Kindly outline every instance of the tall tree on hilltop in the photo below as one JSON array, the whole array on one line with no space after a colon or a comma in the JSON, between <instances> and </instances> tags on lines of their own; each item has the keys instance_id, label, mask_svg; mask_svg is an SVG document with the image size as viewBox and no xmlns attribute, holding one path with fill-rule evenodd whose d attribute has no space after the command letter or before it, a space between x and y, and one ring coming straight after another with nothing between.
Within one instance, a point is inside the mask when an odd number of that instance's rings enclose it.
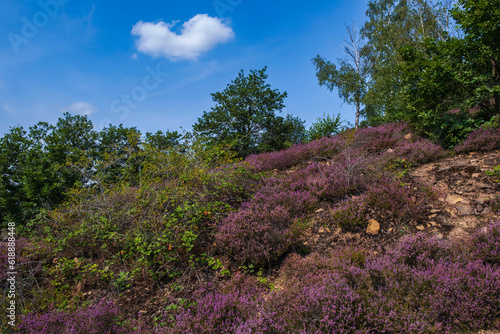
<instances>
[{"instance_id":1,"label":"tall tree on hilltop","mask_svg":"<svg viewBox=\"0 0 500 334\"><path fill-rule=\"evenodd\" d=\"M267 150L274 150L284 148L296 142L304 130L303 122L295 118L279 118L274 114L281 111L285 106L283 102L288 93L281 93L276 89L272 90L267 82L266 67L261 70L252 70L246 77L242 69L237 78L231 81L223 92L211 93L213 101L217 103L210 111L204 113L192 127L197 135L205 138L209 145L230 145L235 152L241 157ZM280 128L280 140L270 140L270 134L274 132Z\"/></svg>"},{"instance_id":2,"label":"tall tree on hilltop","mask_svg":"<svg viewBox=\"0 0 500 334\"><path fill-rule=\"evenodd\" d=\"M370 75L371 79L365 100L370 109L366 111L370 116L369 123L375 123L385 120L399 120L405 112L405 106L401 97L401 79L402 75L401 68L402 60L397 50L410 45L421 49L421 43L427 38L443 40L456 33L452 28L453 23L449 13L449 9L453 0L444 1L420 0L370 0L366 14L368 19L361 31L362 36L366 38L369 49L369 56L373 64Z\"/></svg>"},{"instance_id":3,"label":"tall tree on hilltop","mask_svg":"<svg viewBox=\"0 0 500 334\"><path fill-rule=\"evenodd\" d=\"M355 127L358 128L361 111L361 105L363 103L370 71L372 66L369 57L369 50L357 33L353 26L346 26L349 38L349 40L344 48L345 58L338 60L338 66L325 59L318 55L313 60L316 67L316 74L320 86L325 85L331 92L337 87L339 96L346 102L350 104L354 103L356 108L355 121Z\"/></svg>"}]
</instances>

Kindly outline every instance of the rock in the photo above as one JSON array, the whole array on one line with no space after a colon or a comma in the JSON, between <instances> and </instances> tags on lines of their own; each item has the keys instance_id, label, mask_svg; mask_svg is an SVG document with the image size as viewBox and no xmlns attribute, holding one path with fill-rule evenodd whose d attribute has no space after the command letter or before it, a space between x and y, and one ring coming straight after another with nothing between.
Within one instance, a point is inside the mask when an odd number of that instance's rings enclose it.
<instances>
[{"instance_id":1,"label":"rock","mask_svg":"<svg viewBox=\"0 0 500 334\"><path fill-rule=\"evenodd\" d=\"M325 230L323 227L320 227L318 231L318 233L322 234L323 232L324 234Z\"/></svg>"},{"instance_id":2,"label":"rock","mask_svg":"<svg viewBox=\"0 0 500 334\"><path fill-rule=\"evenodd\" d=\"M390 147L387 151L387 153L391 153L395 151L391 148Z\"/></svg>"},{"instance_id":3,"label":"rock","mask_svg":"<svg viewBox=\"0 0 500 334\"><path fill-rule=\"evenodd\" d=\"M443 239L443 235L441 233L437 233L436 236L437 239L439 240Z\"/></svg>"},{"instance_id":4,"label":"rock","mask_svg":"<svg viewBox=\"0 0 500 334\"><path fill-rule=\"evenodd\" d=\"M448 202L450 204L455 204L459 202L464 202L464 200L461 196L449 194L446 198L446 202Z\"/></svg>"},{"instance_id":5,"label":"rock","mask_svg":"<svg viewBox=\"0 0 500 334\"><path fill-rule=\"evenodd\" d=\"M432 221L430 221L429 224L434 227L438 225L436 222Z\"/></svg>"},{"instance_id":6,"label":"rock","mask_svg":"<svg viewBox=\"0 0 500 334\"><path fill-rule=\"evenodd\" d=\"M477 204L476 207L477 212L479 212L479 213L483 211L484 207L482 204Z\"/></svg>"},{"instance_id":7,"label":"rock","mask_svg":"<svg viewBox=\"0 0 500 334\"><path fill-rule=\"evenodd\" d=\"M472 176L472 178L478 178L480 175L480 173L473 173Z\"/></svg>"},{"instance_id":8,"label":"rock","mask_svg":"<svg viewBox=\"0 0 500 334\"><path fill-rule=\"evenodd\" d=\"M469 206L465 205L461 205L457 207L457 211L459 215L464 216L471 215L472 213L472 208Z\"/></svg>"},{"instance_id":9,"label":"rock","mask_svg":"<svg viewBox=\"0 0 500 334\"><path fill-rule=\"evenodd\" d=\"M411 133L408 133L404 138L410 141L411 141L413 137Z\"/></svg>"},{"instance_id":10,"label":"rock","mask_svg":"<svg viewBox=\"0 0 500 334\"><path fill-rule=\"evenodd\" d=\"M314 212L319 213L325 210L323 208L319 208L321 209L318 209Z\"/></svg>"},{"instance_id":11,"label":"rock","mask_svg":"<svg viewBox=\"0 0 500 334\"><path fill-rule=\"evenodd\" d=\"M478 182L477 184L477 188L478 187L481 189L488 189L492 188L492 186L487 184Z\"/></svg>"},{"instance_id":12,"label":"rock","mask_svg":"<svg viewBox=\"0 0 500 334\"><path fill-rule=\"evenodd\" d=\"M482 212L482 214L488 215L487 214L491 213L491 208L489 207L485 207Z\"/></svg>"},{"instance_id":13,"label":"rock","mask_svg":"<svg viewBox=\"0 0 500 334\"><path fill-rule=\"evenodd\" d=\"M417 225L419 226L416 226L416 229L421 231L426 229L425 228L425 227L421 225Z\"/></svg>"},{"instance_id":14,"label":"rock","mask_svg":"<svg viewBox=\"0 0 500 334\"><path fill-rule=\"evenodd\" d=\"M380 223L373 219L370 219L368 223L367 229L366 232L367 234L376 235L377 235L380 229Z\"/></svg>"}]
</instances>

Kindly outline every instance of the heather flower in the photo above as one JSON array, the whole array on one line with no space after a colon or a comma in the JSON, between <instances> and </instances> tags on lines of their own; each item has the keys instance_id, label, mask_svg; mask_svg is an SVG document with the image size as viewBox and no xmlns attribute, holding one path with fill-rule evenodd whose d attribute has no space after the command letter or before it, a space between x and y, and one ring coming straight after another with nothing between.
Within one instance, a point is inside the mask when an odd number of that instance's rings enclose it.
<instances>
[{"instance_id":1,"label":"heather flower","mask_svg":"<svg viewBox=\"0 0 500 334\"><path fill-rule=\"evenodd\" d=\"M128 333L126 329L118 323L121 319L119 311L116 305L111 302L101 300L98 304L92 305L84 309L71 312L60 311L52 308L48 312L40 314L32 312L23 317L18 328L20 333L39 334L57 334L61 333L74 334L113 334Z\"/></svg>"},{"instance_id":2,"label":"heather flower","mask_svg":"<svg viewBox=\"0 0 500 334\"><path fill-rule=\"evenodd\" d=\"M464 142L455 147L455 153L461 153L475 151L488 151L500 148L500 128L494 129L488 129L480 128L473 132L468 135Z\"/></svg>"}]
</instances>

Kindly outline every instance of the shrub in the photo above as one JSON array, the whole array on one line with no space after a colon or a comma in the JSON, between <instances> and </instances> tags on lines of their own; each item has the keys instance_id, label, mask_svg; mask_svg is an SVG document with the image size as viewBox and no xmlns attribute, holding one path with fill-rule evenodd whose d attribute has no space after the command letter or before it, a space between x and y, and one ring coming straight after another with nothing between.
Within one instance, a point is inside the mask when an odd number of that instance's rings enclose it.
<instances>
[{"instance_id":1,"label":"shrub","mask_svg":"<svg viewBox=\"0 0 500 334\"><path fill-rule=\"evenodd\" d=\"M369 128L362 128L357 131L353 145L356 148L360 148L372 154L378 154L396 146L404 137L405 133L409 132L409 126L405 123L389 123L377 127Z\"/></svg>"},{"instance_id":2,"label":"shrub","mask_svg":"<svg viewBox=\"0 0 500 334\"><path fill-rule=\"evenodd\" d=\"M333 215L334 220L343 228L350 229L364 228L366 224L368 214L371 209L375 210L376 215L381 219L387 219L392 218L398 221L418 220L425 211L425 204L429 195L424 191L414 189L406 185L402 185L390 179L385 178L374 184L369 186L368 190L358 197L352 198L343 202L334 210Z\"/></svg>"},{"instance_id":3,"label":"shrub","mask_svg":"<svg viewBox=\"0 0 500 334\"><path fill-rule=\"evenodd\" d=\"M256 195L254 199L244 204L240 211L232 213L222 220L215 238L217 245L227 252L240 264L252 263L257 264L262 264L276 259L286 251L288 247L296 242L303 228L300 219L302 215L313 209L318 202L310 193L302 191L283 191L267 188Z\"/></svg>"},{"instance_id":4,"label":"shrub","mask_svg":"<svg viewBox=\"0 0 500 334\"><path fill-rule=\"evenodd\" d=\"M288 285L286 289L275 292L266 304L262 315L260 327L263 332L274 333L350 333L357 328L364 322L366 306L362 296L347 284L345 280L336 275L324 275L320 284L313 284L309 281L299 285Z\"/></svg>"},{"instance_id":5,"label":"shrub","mask_svg":"<svg viewBox=\"0 0 500 334\"><path fill-rule=\"evenodd\" d=\"M408 163L415 164L427 163L428 162L433 161L445 156L446 152L441 146L437 145L426 139L420 139L415 142L406 141L402 141L399 145L394 148L392 155L396 157L405 159Z\"/></svg>"},{"instance_id":6,"label":"shrub","mask_svg":"<svg viewBox=\"0 0 500 334\"><path fill-rule=\"evenodd\" d=\"M490 223L490 224L485 231L479 231L472 235L470 242L471 255L473 259L480 260L492 265L496 266L500 266L500 220Z\"/></svg>"},{"instance_id":7,"label":"shrub","mask_svg":"<svg viewBox=\"0 0 500 334\"><path fill-rule=\"evenodd\" d=\"M337 135L334 137L324 137L306 144L298 144L284 150L248 156L245 161L251 165L258 172L277 169L278 170L285 170L289 168L312 159L323 159L330 158L338 152L339 139Z\"/></svg>"},{"instance_id":8,"label":"shrub","mask_svg":"<svg viewBox=\"0 0 500 334\"><path fill-rule=\"evenodd\" d=\"M196 302L192 305L181 310L177 316L175 324L172 332L181 334L188 333L249 333L248 328L252 320L258 316L259 304L262 303L264 294L267 290L265 286L259 282L253 277L245 277L241 275L236 275L222 291L218 292L214 287L209 285L194 292Z\"/></svg>"},{"instance_id":9,"label":"shrub","mask_svg":"<svg viewBox=\"0 0 500 334\"><path fill-rule=\"evenodd\" d=\"M366 189L369 177L372 173L369 160L362 155L360 155L348 160L344 158L337 161L328 162L327 164L314 162L302 169L288 175L284 178L266 180L270 183L284 190L289 189L297 191L307 191L316 195L319 199L334 200L344 198L348 195L353 194L358 194Z\"/></svg>"},{"instance_id":10,"label":"shrub","mask_svg":"<svg viewBox=\"0 0 500 334\"><path fill-rule=\"evenodd\" d=\"M305 259L295 254L288 256L282 267L283 287L270 291L258 287L254 278L249 281L243 276L239 276L219 292L211 290L198 298L196 304L184 309L177 319L176 333L223 332L247 333L455 333L500 328L500 266L483 261L485 254L495 254L498 258L498 231L500 227L498 222L490 225L487 230L472 238L470 243L472 258L464 257L462 245L442 241L420 234L402 239L395 247L387 250L386 254L375 257L360 249L338 249L329 255L312 254ZM478 247L474 248L478 237Z\"/></svg>"},{"instance_id":11,"label":"shrub","mask_svg":"<svg viewBox=\"0 0 500 334\"><path fill-rule=\"evenodd\" d=\"M339 114L335 117L324 113L323 118L319 118L314 122L313 122L311 126L306 133L306 140L310 141L319 139L323 137L327 137L338 134L341 131L342 121Z\"/></svg>"},{"instance_id":12,"label":"shrub","mask_svg":"<svg viewBox=\"0 0 500 334\"><path fill-rule=\"evenodd\" d=\"M463 153L473 151L488 151L500 148L500 128L496 129L488 129L480 128L475 131L469 134L466 138L464 142L455 147L455 153Z\"/></svg>"},{"instance_id":13,"label":"shrub","mask_svg":"<svg viewBox=\"0 0 500 334\"><path fill-rule=\"evenodd\" d=\"M101 300L98 304L92 305L86 308L72 312L60 311L53 309L44 314L30 313L23 317L19 326L20 333L56 334L60 333L83 334L110 334L127 333L127 330L118 323L122 320L118 308L118 307L111 302Z\"/></svg>"},{"instance_id":14,"label":"shrub","mask_svg":"<svg viewBox=\"0 0 500 334\"><path fill-rule=\"evenodd\" d=\"M409 236L402 239L393 250L389 252L390 256L394 258L399 263L412 267L425 269L437 264L438 262L449 261L451 256L451 251L444 242L436 239L427 237L424 233L420 233L414 236Z\"/></svg>"}]
</instances>

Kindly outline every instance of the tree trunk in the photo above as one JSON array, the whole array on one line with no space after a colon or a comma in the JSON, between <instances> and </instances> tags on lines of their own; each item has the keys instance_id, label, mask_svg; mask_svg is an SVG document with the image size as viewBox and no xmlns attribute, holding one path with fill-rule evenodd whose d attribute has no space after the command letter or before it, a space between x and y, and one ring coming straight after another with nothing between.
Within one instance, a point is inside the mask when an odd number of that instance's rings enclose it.
<instances>
[{"instance_id":1,"label":"tree trunk","mask_svg":"<svg viewBox=\"0 0 500 334\"><path fill-rule=\"evenodd\" d=\"M356 115L355 122L355 128L358 129L359 123L360 107L360 102L357 101L356 104L356 113L355 117Z\"/></svg>"}]
</instances>

